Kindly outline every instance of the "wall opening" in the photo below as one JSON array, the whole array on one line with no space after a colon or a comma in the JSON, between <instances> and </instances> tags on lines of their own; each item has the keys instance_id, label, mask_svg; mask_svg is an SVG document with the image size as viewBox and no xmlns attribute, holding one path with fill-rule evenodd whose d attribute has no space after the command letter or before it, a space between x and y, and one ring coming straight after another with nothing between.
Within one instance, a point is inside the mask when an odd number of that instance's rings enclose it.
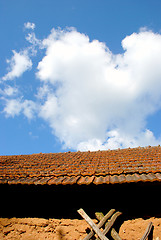
<instances>
[{"instance_id":1,"label":"wall opening","mask_svg":"<svg viewBox=\"0 0 161 240\"><path fill-rule=\"evenodd\" d=\"M161 183L155 182L151 183L135 183L107 185L108 184L98 185L64 185L53 186L45 185L12 185L4 184L0 185L1 201L0 217L31 217L54 218L75 218L82 219L77 212L77 209L82 208L86 211L89 216L94 217L94 212L99 211L106 213L112 208L123 212L123 217L129 219L135 217L140 217L161 216L161 210L159 197L159 193L161 189Z\"/></svg>"}]
</instances>

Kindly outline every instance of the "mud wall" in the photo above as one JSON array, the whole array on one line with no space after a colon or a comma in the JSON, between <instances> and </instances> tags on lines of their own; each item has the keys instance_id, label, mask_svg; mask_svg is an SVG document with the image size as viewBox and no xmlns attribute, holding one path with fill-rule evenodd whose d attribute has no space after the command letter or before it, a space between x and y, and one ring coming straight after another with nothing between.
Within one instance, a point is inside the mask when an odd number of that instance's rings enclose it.
<instances>
[{"instance_id":1,"label":"mud wall","mask_svg":"<svg viewBox=\"0 0 161 240\"><path fill-rule=\"evenodd\" d=\"M19 239L24 240L42 240L46 239L51 240L73 240L84 239L85 236L87 236L86 229L89 228L88 224L84 220L70 219L52 219L30 218L12 218L8 219L4 218L0 218L0 239L7 240ZM118 232L119 232L121 239L127 240L136 239L141 239L149 223L152 222L154 227L153 239L157 239L157 238L161 239L161 218L152 218L144 220L140 218L136 219L130 220L123 222ZM110 232L107 237L111 240Z\"/></svg>"}]
</instances>

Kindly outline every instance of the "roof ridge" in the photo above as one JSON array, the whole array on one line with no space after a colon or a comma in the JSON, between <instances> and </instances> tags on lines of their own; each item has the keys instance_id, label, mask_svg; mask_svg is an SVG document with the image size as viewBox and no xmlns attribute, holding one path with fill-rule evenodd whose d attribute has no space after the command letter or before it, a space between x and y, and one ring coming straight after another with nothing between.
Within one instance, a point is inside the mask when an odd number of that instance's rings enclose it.
<instances>
[{"instance_id":1,"label":"roof ridge","mask_svg":"<svg viewBox=\"0 0 161 240\"><path fill-rule=\"evenodd\" d=\"M87 151L79 151L81 150L75 151L62 152L58 152L42 153L43 152L38 153L22 154L4 155L0 155L0 157L22 156L26 156L39 155L43 155L58 154L69 154L67 153L71 154L82 153L88 153L86 154L93 153L107 152L111 152L122 151L129 150L142 149L159 148L161 147L160 145L156 146L152 146L148 145L150 146L146 146L140 147L142 146L134 147L121 148L111 149L107 149L106 151L106 149L90 151L89 150Z\"/></svg>"}]
</instances>

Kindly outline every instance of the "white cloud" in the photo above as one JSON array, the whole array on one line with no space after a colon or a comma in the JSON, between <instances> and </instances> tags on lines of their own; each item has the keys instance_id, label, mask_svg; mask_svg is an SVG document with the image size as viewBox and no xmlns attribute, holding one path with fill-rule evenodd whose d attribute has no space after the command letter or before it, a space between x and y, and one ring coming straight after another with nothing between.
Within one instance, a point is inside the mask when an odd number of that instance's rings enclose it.
<instances>
[{"instance_id":1,"label":"white cloud","mask_svg":"<svg viewBox=\"0 0 161 240\"><path fill-rule=\"evenodd\" d=\"M44 47L41 40L39 40L36 36L34 32L30 33L28 33L27 37L26 35L26 40L31 44L30 48L29 46L28 49L27 49L30 54L33 55L33 56L37 54L37 48L36 50L37 46L39 50L40 49L44 48Z\"/></svg>"},{"instance_id":2,"label":"white cloud","mask_svg":"<svg viewBox=\"0 0 161 240\"><path fill-rule=\"evenodd\" d=\"M24 100L26 101L22 102L23 113L28 119L32 119L34 117L35 113L36 111L37 113L37 104L31 100Z\"/></svg>"},{"instance_id":3,"label":"white cloud","mask_svg":"<svg viewBox=\"0 0 161 240\"><path fill-rule=\"evenodd\" d=\"M7 86L4 90L4 95L11 97L12 96L16 95L18 93L18 89L15 87Z\"/></svg>"},{"instance_id":4,"label":"white cloud","mask_svg":"<svg viewBox=\"0 0 161 240\"><path fill-rule=\"evenodd\" d=\"M155 139L151 130L146 130L146 118L161 107L161 69L160 65L161 59L161 35L146 31L133 34L125 38L122 43L124 54L114 55L105 44L95 40L90 42L89 37L78 32L74 29L66 30L57 30L53 29L49 37L42 42L46 48L46 54L40 63L39 61L37 76L45 85L50 87L50 92L46 97L40 111L40 116L48 122L53 130L53 133L63 142L65 147L77 149L98 149L134 146L148 144L155 144L160 141Z\"/></svg>"},{"instance_id":5,"label":"white cloud","mask_svg":"<svg viewBox=\"0 0 161 240\"><path fill-rule=\"evenodd\" d=\"M32 62L28 56L28 52L25 50L19 53L14 50L13 51L13 55L11 59L9 60L7 60L7 62L9 65L9 72L1 79L4 80L11 80L15 78L19 77L26 71L31 69L32 67Z\"/></svg>"},{"instance_id":6,"label":"white cloud","mask_svg":"<svg viewBox=\"0 0 161 240\"><path fill-rule=\"evenodd\" d=\"M90 149L90 150L95 151L100 149L103 150L111 149L124 148L133 147L144 146L148 146L149 144L153 146L158 145L160 142L158 138L158 141L150 130L146 129L146 130L141 132L137 135L132 135L119 132L119 130L112 130L107 133L107 138L105 142L101 142L103 141L100 139L91 139L85 142L80 142L82 143L78 144L77 150L78 149L82 151L86 151Z\"/></svg>"},{"instance_id":7,"label":"white cloud","mask_svg":"<svg viewBox=\"0 0 161 240\"><path fill-rule=\"evenodd\" d=\"M26 100L22 101L21 99L10 99L6 100L6 105L3 111L5 113L6 117L11 117L9 116L14 117L20 115L20 113L23 113L28 119L32 119L33 118L36 111L37 107L36 103L30 100Z\"/></svg>"},{"instance_id":8,"label":"white cloud","mask_svg":"<svg viewBox=\"0 0 161 240\"><path fill-rule=\"evenodd\" d=\"M18 88L17 87L13 87L8 85L3 88L5 89L0 89L0 94L4 97L2 98L7 97L11 97L17 95L18 91Z\"/></svg>"},{"instance_id":9,"label":"white cloud","mask_svg":"<svg viewBox=\"0 0 161 240\"><path fill-rule=\"evenodd\" d=\"M6 101L6 105L4 109L6 116L15 116L23 113L28 119L32 119L35 114L44 119L50 126L54 135L63 143L64 148L69 148L83 150L89 150L107 149L153 145L159 144L161 140L156 138L151 130L146 128L146 121L148 116L153 114L161 108L161 35L142 29L140 31L124 38L122 42L124 53L116 55L112 53L105 44L96 40L91 41L87 35L78 32L73 28L63 30L59 29L57 30L53 29L48 37L42 41L38 40L34 33L27 35L26 40L33 45L25 51L18 53L13 51L14 55L9 62L11 69L2 79L7 80L21 76L24 72L32 67L32 63L28 55L36 50L37 45L39 49L46 48L46 54L38 64L36 76L41 82L37 90L35 102L30 100L15 99L10 99ZM13 96L13 89L6 89L6 95Z\"/></svg>"},{"instance_id":10,"label":"white cloud","mask_svg":"<svg viewBox=\"0 0 161 240\"><path fill-rule=\"evenodd\" d=\"M24 23L24 27L27 29L31 29L34 30L35 28L35 24L30 22L26 22L28 23Z\"/></svg>"},{"instance_id":11,"label":"white cloud","mask_svg":"<svg viewBox=\"0 0 161 240\"><path fill-rule=\"evenodd\" d=\"M6 105L4 109L5 110L3 110L7 117L11 116L12 117L13 117L20 114L21 110L22 110L22 106L20 102L20 100L16 99L11 99L13 100L8 100L6 101Z\"/></svg>"}]
</instances>

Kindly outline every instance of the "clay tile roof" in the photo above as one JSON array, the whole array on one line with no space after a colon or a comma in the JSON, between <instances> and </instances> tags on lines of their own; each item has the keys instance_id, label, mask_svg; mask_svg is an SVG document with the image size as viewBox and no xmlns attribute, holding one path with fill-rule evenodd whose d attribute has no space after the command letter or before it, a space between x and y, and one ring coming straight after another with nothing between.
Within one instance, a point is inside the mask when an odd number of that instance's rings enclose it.
<instances>
[{"instance_id":1,"label":"clay tile roof","mask_svg":"<svg viewBox=\"0 0 161 240\"><path fill-rule=\"evenodd\" d=\"M45 154L41 153L39 154L11 156L0 156L0 184L37 184L41 185L45 184L52 185L67 185L77 184L81 185L96 184L96 185L103 184L110 184L136 182L150 182L157 181L161 182L161 146L156 146L158 147L133 148L103 151L87 152L79 152L55 153Z\"/></svg>"}]
</instances>

